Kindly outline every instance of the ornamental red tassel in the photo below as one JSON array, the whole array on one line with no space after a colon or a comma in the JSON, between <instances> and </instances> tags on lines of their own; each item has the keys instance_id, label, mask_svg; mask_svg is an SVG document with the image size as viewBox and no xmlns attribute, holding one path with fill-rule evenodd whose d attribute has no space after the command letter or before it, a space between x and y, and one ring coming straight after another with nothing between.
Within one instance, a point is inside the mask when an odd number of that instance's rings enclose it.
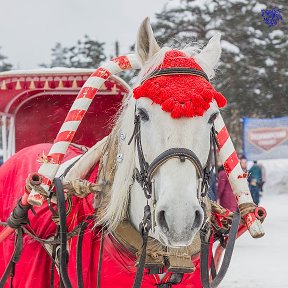
<instances>
[{"instance_id":1,"label":"ornamental red tassel","mask_svg":"<svg viewBox=\"0 0 288 288\"><path fill-rule=\"evenodd\" d=\"M172 118L189 117L203 116L203 114L209 109L211 101L215 100L219 108L226 106L226 99L221 93L217 92L211 84L205 79L199 76L187 74L178 74L172 75L159 76L146 80L142 85L134 89L134 98L146 97L152 100L153 103L161 105L162 109L167 112L170 112ZM186 56L186 54L180 51L174 50L166 52L163 63L157 68L160 69L176 67L180 68L192 68L203 71L193 58Z\"/></svg>"}]
</instances>

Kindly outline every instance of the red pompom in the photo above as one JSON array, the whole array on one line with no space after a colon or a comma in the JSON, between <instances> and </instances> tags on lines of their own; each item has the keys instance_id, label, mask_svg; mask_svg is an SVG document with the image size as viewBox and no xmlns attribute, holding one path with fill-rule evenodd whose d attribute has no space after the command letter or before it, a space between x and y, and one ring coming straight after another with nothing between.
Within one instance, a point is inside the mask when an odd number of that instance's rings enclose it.
<instances>
[{"instance_id":1,"label":"red pompom","mask_svg":"<svg viewBox=\"0 0 288 288\"><path fill-rule=\"evenodd\" d=\"M200 116L204 116L203 115L205 111L203 107L199 106L195 108L195 111L196 115Z\"/></svg>"},{"instance_id":2,"label":"red pompom","mask_svg":"<svg viewBox=\"0 0 288 288\"><path fill-rule=\"evenodd\" d=\"M202 116L209 109L211 101L215 100L219 108L226 106L226 99L221 93L217 92L209 82L202 77L186 74L177 74L171 75L160 76L146 80L142 85L134 89L134 95L135 99L139 99L141 97L146 97L152 100L154 104L160 104L163 110L171 113L171 117L176 118ZM174 50L166 52L163 63L157 68L160 69L176 67L188 68L192 68L203 71L193 58L186 56L186 54L180 51Z\"/></svg>"},{"instance_id":3,"label":"red pompom","mask_svg":"<svg viewBox=\"0 0 288 288\"><path fill-rule=\"evenodd\" d=\"M144 92L143 89L144 91L143 85L141 86L136 87L133 91L134 97L135 99L139 99L141 97L146 97L145 93L142 92Z\"/></svg>"},{"instance_id":4,"label":"red pompom","mask_svg":"<svg viewBox=\"0 0 288 288\"><path fill-rule=\"evenodd\" d=\"M191 101L187 101L184 105L183 108L183 112L185 117L193 117L195 114L193 105Z\"/></svg>"},{"instance_id":5,"label":"red pompom","mask_svg":"<svg viewBox=\"0 0 288 288\"><path fill-rule=\"evenodd\" d=\"M178 103L175 103L175 105L171 113L172 118L181 118L179 117L183 116L183 115L182 111L183 113L182 105Z\"/></svg>"},{"instance_id":6,"label":"red pompom","mask_svg":"<svg viewBox=\"0 0 288 288\"><path fill-rule=\"evenodd\" d=\"M204 90L202 96L203 94L203 99L207 102L211 102L213 99L214 91L211 89L206 89Z\"/></svg>"},{"instance_id":7,"label":"red pompom","mask_svg":"<svg viewBox=\"0 0 288 288\"><path fill-rule=\"evenodd\" d=\"M162 110L167 111L165 112L170 112L174 109L175 105L175 101L171 98L170 98L166 100L162 103L161 107L162 105Z\"/></svg>"},{"instance_id":8,"label":"red pompom","mask_svg":"<svg viewBox=\"0 0 288 288\"><path fill-rule=\"evenodd\" d=\"M220 93L215 91L214 96L214 98L219 108L225 107L227 103L227 101L225 97Z\"/></svg>"}]
</instances>

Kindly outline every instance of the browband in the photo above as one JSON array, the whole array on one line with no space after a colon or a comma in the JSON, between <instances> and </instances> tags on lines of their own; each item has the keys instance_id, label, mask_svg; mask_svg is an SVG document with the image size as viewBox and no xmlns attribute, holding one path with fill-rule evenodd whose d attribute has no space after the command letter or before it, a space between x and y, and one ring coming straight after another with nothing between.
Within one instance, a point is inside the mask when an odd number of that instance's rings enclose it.
<instances>
[{"instance_id":1,"label":"browband","mask_svg":"<svg viewBox=\"0 0 288 288\"><path fill-rule=\"evenodd\" d=\"M141 82L141 85L146 81L152 78L159 77L157 76L176 75L189 75L198 76L203 78L209 82L209 79L207 75L202 71L195 69L191 68L175 67L173 68L166 68L153 71L150 75Z\"/></svg>"}]
</instances>

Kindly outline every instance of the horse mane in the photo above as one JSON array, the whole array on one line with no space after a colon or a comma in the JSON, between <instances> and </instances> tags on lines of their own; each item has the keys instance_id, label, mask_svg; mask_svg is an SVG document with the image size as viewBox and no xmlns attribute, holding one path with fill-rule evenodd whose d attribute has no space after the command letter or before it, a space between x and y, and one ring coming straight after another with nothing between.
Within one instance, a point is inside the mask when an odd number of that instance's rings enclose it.
<instances>
[{"instance_id":1,"label":"horse mane","mask_svg":"<svg viewBox=\"0 0 288 288\"><path fill-rule=\"evenodd\" d=\"M121 221L128 217L128 209L130 193L130 188L133 184L133 175L135 167L135 157L136 150L133 141L129 146L128 143L133 133L134 127L134 118L136 101L131 93L125 100L115 120L115 124L110 136L110 143L103 155L109 156L111 146L117 149L117 153L124 155L123 156L123 161L119 163L115 160L115 167L116 171L110 191L103 196L102 204L97 213L97 219L95 225L99 225L104 227L109 230L115 230ZM172 48L164 47L154 55L140 70L135 86L138 86L146 77L160 66L164 59L166 51L174 50ZM192 57L202 51L197 47L187 47L182 50L188 57ZM120 140L120 133L124 133L125 137L125 140Z\"/></svg>"}]
</instances>

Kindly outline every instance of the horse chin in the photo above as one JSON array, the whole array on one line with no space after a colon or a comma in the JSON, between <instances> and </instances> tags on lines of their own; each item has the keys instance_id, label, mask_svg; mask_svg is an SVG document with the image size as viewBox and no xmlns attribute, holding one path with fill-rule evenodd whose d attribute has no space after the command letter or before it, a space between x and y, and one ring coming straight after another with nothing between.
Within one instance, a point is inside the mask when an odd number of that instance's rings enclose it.
<instances>
[{"instance_id":1,"label":"horse chin","mask_svg":"<svg viewBox=\"0 0 288 288\"><path fill-rule=\"evenodd\" d=\"M158 231L158 237L155 237L161 244L168 247L173 248L187 247L187 246L191 245L192 242L195 236L197 231L192 231L191 236L189 239L184 239L180 237L174 237L171 235L168 236L163 233L162 231Z\"/></svg>"}]
</instances>

